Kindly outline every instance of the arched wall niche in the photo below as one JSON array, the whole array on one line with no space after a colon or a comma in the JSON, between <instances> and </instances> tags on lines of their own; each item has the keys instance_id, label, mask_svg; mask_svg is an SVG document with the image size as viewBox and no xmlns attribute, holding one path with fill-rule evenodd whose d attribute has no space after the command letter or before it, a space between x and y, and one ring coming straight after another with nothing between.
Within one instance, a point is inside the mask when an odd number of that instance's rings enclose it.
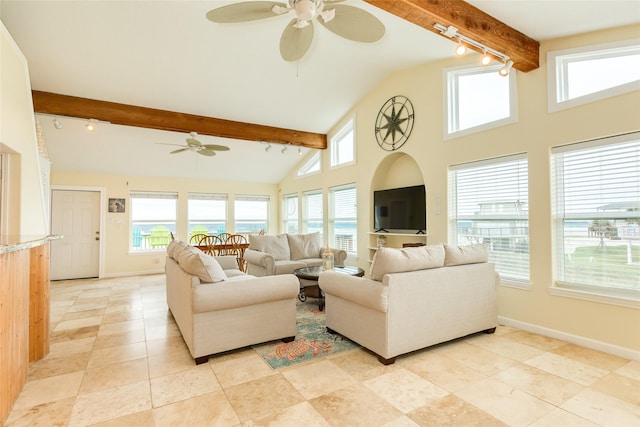
<instances>
[{"instance_id":1,"label":"arched wall niche","mask_svg":"<svg viewBox=\"0 0 640 427\"><path fill-rule=\"evenodd\" d=\"M403 187L424 184L424 180L419 167L414 158L405 153L392 153L383 159L378 166L373 176L371 186L371 191L384 189Z\"/></svg>"}]
</instances>

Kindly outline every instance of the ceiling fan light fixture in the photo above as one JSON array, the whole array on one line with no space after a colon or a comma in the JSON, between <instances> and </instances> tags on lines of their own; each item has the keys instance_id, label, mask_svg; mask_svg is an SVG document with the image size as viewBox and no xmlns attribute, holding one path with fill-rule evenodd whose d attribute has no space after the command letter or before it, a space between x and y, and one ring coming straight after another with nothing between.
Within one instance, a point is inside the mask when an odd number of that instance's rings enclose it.
<instances>
[{"instance_id":1,"label":"ceiling fan light fixture","mask_svg":"<svg viewBox=\"0 0 640 427\"><path fill-rule=\"evenodd\" d=\"M299 20L309 21L316 17L318 13L318 6L323 4L320 2L309 0L298 0L293 4L293 8Z\"/></svg>"},{"instance_id":2,"label":"ceiling fan light fixture","mask_svg":"<svg viewBox=\"0 0 640 427\"><path fill-rule=\"evenodd\" d=\"M335 18L335 9L332 9L328 10L322 10L324 11L320 12L320 15L324 23L328 23L329 22Z\"/></svg>"}]
</instances>

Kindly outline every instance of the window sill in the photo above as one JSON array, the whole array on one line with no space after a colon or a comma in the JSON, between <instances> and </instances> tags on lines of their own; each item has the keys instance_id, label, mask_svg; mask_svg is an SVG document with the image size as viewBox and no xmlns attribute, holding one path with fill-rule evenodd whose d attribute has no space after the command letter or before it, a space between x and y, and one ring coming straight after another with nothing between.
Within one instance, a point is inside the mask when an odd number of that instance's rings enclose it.
<instances>
[{"instance_id":1,"label":"window sill","mask_svg":"<svg viewBox=\"0 0 640 427\"><path fill-rule=\"evenodd\" d=\"M631 308L640 309L640 300L630 297L607 295L600 293L591 292L583 290L572 289L556 286L549 287L549 291L550 295L572 298L595 302L621 306Z\"/></svg>"},{"instance_id":2,"label":"window sill","mask_svg":"<svg viewBox=\"0 0 640 427\"><path fill-rule=\"evenodd\" d=\"M531 282L527 281L519 281L515 279L513 279L501 278L499 284L501 286L519 289L524 290L531 290Z\"/></svg>"}]
</instances>

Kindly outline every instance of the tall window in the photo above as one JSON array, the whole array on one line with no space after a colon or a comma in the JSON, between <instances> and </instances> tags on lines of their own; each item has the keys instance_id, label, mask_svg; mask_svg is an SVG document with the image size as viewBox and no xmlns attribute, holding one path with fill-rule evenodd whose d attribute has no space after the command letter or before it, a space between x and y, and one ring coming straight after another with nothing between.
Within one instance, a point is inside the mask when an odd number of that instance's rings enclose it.
<instances>
[{"instance_id":1,"label":"tall window","mask_svg":"<svg viewBox=\"0 0 640 427\"><path fill-rule=\"evenodd\" d=\"M189 193L188 198L188 226L189 238L195 234L218 234L226 231L227 203L227 194L221 194Z\"/></svg>"},{"instance_id":2,"label":"tall window","mask_svg":"<svg viewBox=\"0 0 640 427\"><path fill-rule=\"evenodd\" d=\"M303 193L303 227L305 232L310 233L319 232L322 239L323 233L323 194L321 190L316 190Z\"/></svg>"},{"instance_id":3,"label":"tall window","mask_svg":"<svg viewBox=\"0 0 640 427\"><path fill-rule=\"evenodd\" d=\"M284 233L298 234L299 230L298 221L298 195L288 195L283 197L282 202L282 217L283 227L282 229Z\"/></svg>"},{"instance_id":4,"label":"tall window","mask_svg":"<svg viewBox=\"0 0 640 427\"><path fill-rule=\"evenodd\" d=\"M549 111L555 111L587 103L628 92L640 90L640 46L636 40L628 41L553 52L548 52Z\"/></svg>"},{"instance_id":5,"label":"tall window","mask_svg":"<svg viewBox=\"0 0 640 427\"><path fill-rule=\"evenodd\" d=\"M321 172L321 154L319 150L298 170L297 175L299 177L313 174Z\"/></svg>"},{"instance_id":6,"label":"tall window","mask_svg":"<svg viewBox=\"0 0 640 427\"><path fill-rule=\"evenodd\" d=\"M354 120L352 119L347 122L347 124L342 128L331 138L330 143L331 167L353 163L355 158L355 145L354 124Z\"/></svg>"},{"instance_id":7,"label":"tall window","mask_svg":"<svg viewBox=\"0 0 640 427\"><path fill-rule=\"evenodd\" d=\"M517 121L516 82L516 72L510 72L508 76L504 77L498 74L498 70L502 66L492 66L488 67L458 68L445 70L448 106L447 113L447 135L454 136L467 134L511 123Z\"/></svg>"},{"instance_id":8,"label":"tall window","mask_svg":"<svg viewBox=\"0 0 640 427\"><path fill-rule=\"evenodd\" d=\"M640 299L640 132L555 148L552 152L552 168L557 280L559 286L609 295Z\"/></svg>"},{"instance_id":9,"label":"tall window","mask_svg":"<svg viewBox=\"0 0 640 427\"><path fill-rule=\"evenodd\" d=\"M234 205L235 215L235 233L242 234L256 234L263 230L268 233L269 203L269 196L236 196Z\"/></svg>"},{"instance_id":10,"label":"tall window","mask_svg":"<svg viewBox=\"0 0 640 427\"><path fill-rule=\"evenodd\" d=\"M329 234L329 247L346 250L349 256L357 256L357 201L356 188L353 184L347 186L335 187L329 190L330 199L329 224L328 230Z\"/></svg>"},{"instance_id":11,"label":"tall window","mask_svg":"<svg viewBox=\"0 0 640 427\"><path fill-rule=\"evenodd\" d=\"M502 280L508 281L529 283L529 233L528 210L528 168L526 155L517 155L452 166L449 173L450 241L459 245L481 243L486 244L489 249L489 260L495 263Z\"/></svg>"},{"instance_id":12,"label":"tall window","mask_svg":"<svg viewBox=\"0 0 640 427\"><path fill-rule=\"evenodd\" d=\"M170 233L176 234L177 202L177 193L149 192L130 192L131 206L131 250L137 251L142 250L164 250L170 241Z\"/></svg>"}]
</instances>

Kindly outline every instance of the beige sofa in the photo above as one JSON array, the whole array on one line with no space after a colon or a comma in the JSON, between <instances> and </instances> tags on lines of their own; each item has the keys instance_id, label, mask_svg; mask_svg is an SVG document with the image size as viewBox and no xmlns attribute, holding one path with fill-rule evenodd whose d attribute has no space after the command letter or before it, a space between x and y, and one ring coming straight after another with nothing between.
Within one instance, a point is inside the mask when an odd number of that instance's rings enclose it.
<instances>
[{"instance_id":1,"label":"beige sofa","mask_svg":"<svg viewBox=\"0 0 640 427\"><path fill-rule=\"evenodd\" d=\"M495 290L498 278L493 264L487 262L488 254L485 245L453 246L439 244L406 249L379 248L374 257L371 267L371 278L355 277L328 271L321 274L319 284L326 296L326 326L332 331L337 332L376 353L381 363L388 364L395 362L396 356L481 331L493 333L497 325L496 294Z\"/></svg>"},{"instance_id":2,"label":"beige sofa","mask_svg":"<svg viewBox=\"0 0 640 427\"><path fill-rule=\"evenodd\" d=\"M291 274L297 269L309 266L322 266L322 254L324 250L319 233L301 234L295 235L286 233L278 235L249 235L249 248L245 251L244 258L247 263L247 272L252 275L259 276L265 276L285 274ZM330 249L334 255L334 265L344 265L347 255L346 251L337 249Z\"/></svg>"},{"instance_id":3,"label":"beige sofa","mask_svg":"<svg viewBox=\"0 0 640 427\"><path fill-rule=\"evenodd\" d=\"M296 332L296 300L299 290L299 282L293 274L258 278L244 274L238 270L235 256L212 257L182 242L172 241L167 248L166 266L166 289L168 306L197 365L206 362L209 355L246 346L279 339L287 342L294 339Z\"/></svg>"}]
</instances>

